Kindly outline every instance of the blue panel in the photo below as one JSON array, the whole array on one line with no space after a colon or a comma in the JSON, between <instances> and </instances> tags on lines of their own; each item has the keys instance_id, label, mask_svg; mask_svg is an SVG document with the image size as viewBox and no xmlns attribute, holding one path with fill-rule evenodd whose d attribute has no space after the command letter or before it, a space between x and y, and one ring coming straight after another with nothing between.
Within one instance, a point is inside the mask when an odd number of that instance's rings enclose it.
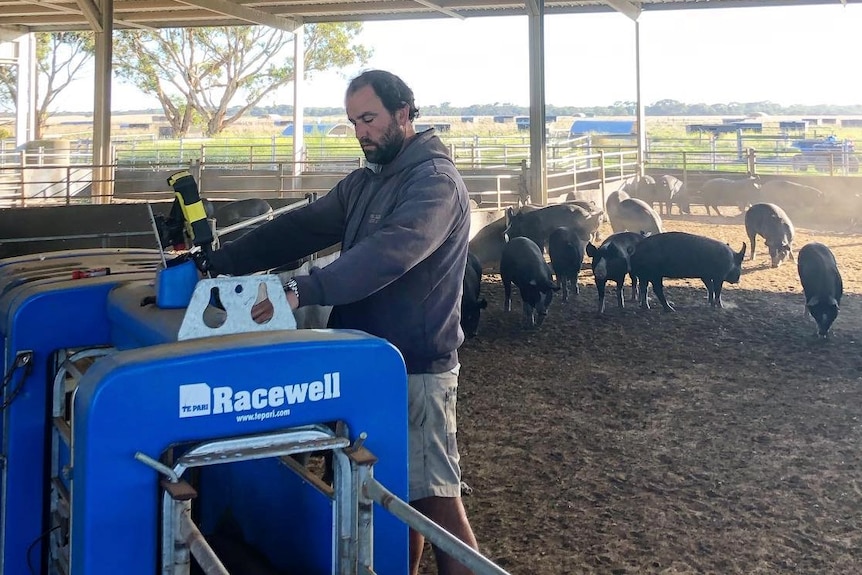
<instances>
[{"instance_id":1,"label":"blue panel","mask_svg":"<svg viewBox=\"0 0 862 575\"><path fill-rule=\"evenodd\" d=\"M161 509L157 473L132 458L138 449L156 458L172 445L338 420L346 422L352 439L366 431L366 445L379 459L374 475L399 497L407 499L406 371L399 352L383 340L352 331L308 330L244 334L175 343L183 312L140 305L142 297L152 295L156 252L149 250L108 250L57 252L0 260L0 341L5 346L2 361L6 370L20 350L34 351L32 370L14 402L3 412L2 447L6 462L0 507L2 575L21 575L44 556L50 469L50 421L55 352L60 349L113 345L126 350L96 361L83 380L75 399L73 480L72 563L73 574L155 573L159 562L158 522ZM249 541L263 551L278 567L311 574L332 572L332 502L273 459L204 468L201 472L201 496L195 504L203 528L212 528L229 508ZM400 575L407 570L407 526L379 508L375 510L375 571ZM111 267L112 275L71 280L72 270ZM181 402L181 391L205 391L206 399ZM68 463L70 453L61 449L59 464Z\"/></svg>"},{"instance_id":2,"label":"blue panel","mask_svg":"<svg viewBox=\"0 0 862 575\"><path fill-rule=\"evenodd\" d=\"M30 350L34 352L32 371L25 381L22 391L3 412L2 446L6 462L0 509L0 551L3 557L4 575L16 575L28 572L26 553L29 546L35 543L30 556L40 558L41 544L37 541L45 529L44 521L49 467L46 463L50 436L46 435L52 398L51 393L53 374L52 355L57 349L109 345L109 333L105 305L108 291L122 278L146 278L151 274L145 272L74 280L55 277L26 282L8 290L0 299L0 330L4 344L4 369L11 365L18 351Z\"/></svg>"},{"instance_id":3,"label":"blue panel","mask_svg":"<svg viewBox=\"0 0 862 575\"><path fill-rule=\"evenodd\" d=\"M199 500L194 503L199 513L201 529L206 535L217 529L219 521L228 516L234 519L245 541L253 543L256 549L264 551L271 563L281 571L308 574L331 572L333 507L329 498L303 484L303 480L274 459L261 460L203 468L200 478Z\"/></svg>"},{"instance_id":4,"label":"blue panel","mask_svg":"<svg viewBox=\"0 0 862 575\"><path fill-rule=\"evenodd\" d=\"M153 286L148 282L128 282L116 288L109 297L107 314L111 323L111 338L115 347L123 350L167 343L175 341L185 313L185 309L162 309L154 305L141 306L141 302L145 297L155 295Z\"/></svg>"},{"instance_id":5,"label":"blue panel","mask_svg":"<svg viewBox=\"0 0 862 575\"><path fill-rule=\"evenodd\" d=\"M320 124L303 124L303 130L304 134L309 135L313 134L326 135L338 124L330 123L322 123ZM280 135L287 136L292 136L294 133L294 124L292 123L286 126Z\"/></svg>"},{"instance_id":6,"label":"blue panel","mask_svg":"<svg viewBox=\"0 0 862 575\"><path fill-rule=\"evenodd\" d=\"M72 566L74 574L153 574L157 567L159 502L156 472L133 459L136 450L157 458L172 444L275 430L300 425L338 420L347 422L353 440L361 431L369 434L365 444L379 459L374 475L398 496L407 499L406 373L400 353L384 340L351 331L297 330L208 338L126 351L99 360L86 374L75 397ZM301 573L331 573L331 508L328 500L281 469L262 462L246 466L233 464L219 474L220 488L243 496L232 509L242 524L257 527L249 536L279 565L302 563ZM375 565L377 573L401 574L407 571L407 527L379 508L375 512L375 541ZM181 390L204 391L196 412L181 411ZM309 393L309 385L317 385L319 393ZM325 382L332 397L326 398Z\"/></svg>"},{"instance_id":7,"label":"blue panel","mask_svg":"<svg viewBox=\"0 0 862 575\"><path fill-rule=\"evenodd\" d=\"M590 133L618 135L630 135L635 133L635 122L631 120L595 120L587 119L585 120L575 120L572 125L570 131L570 135L575 136Z\"/></svg>"}]
</instances>

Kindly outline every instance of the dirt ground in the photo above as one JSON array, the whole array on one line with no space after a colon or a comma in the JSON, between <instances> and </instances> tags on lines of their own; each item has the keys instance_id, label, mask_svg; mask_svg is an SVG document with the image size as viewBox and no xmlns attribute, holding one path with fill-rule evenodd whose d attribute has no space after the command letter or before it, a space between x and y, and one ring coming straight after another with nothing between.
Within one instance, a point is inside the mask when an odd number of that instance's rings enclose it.
<instances>
[{"instance_id":1,"label":"dirt ground","mask_svg":"<svg viewBox=\"0 0 862 575\"><path fill-rule=\"evenodd\" d=\"M465 482L475 491L463 499L483 553L512 574L696 574L862 573L862 320L862 234L808 229L798 224L795 251L809 241L822 241L836 253L846 292L829 340L817 339L814 323L803 315L803 296L794 262L770 269L764 245L754 261L745 260L740 284L724 287L724 309L711 310L701 281L666 281L666 293L677 312L664 313L651 293L652 309L642 310L632 303L618 310L610 285L606 314L598 317L596 289L589 270L581 271L579 297L563 305L557 297L543 326L530 332L521 328L520 297L514 296L512 313L502 312L503 291L498 275L484 275L483 294L490 304L482 316L479 335L462 346L458 436ZM696 211L693 216L665 216L665 229L692 232L728 241L736 251L746 239L741 217L711 219ZM433 561L426 559L423 573L434 573Z\"/></svg>"}]
</instances>

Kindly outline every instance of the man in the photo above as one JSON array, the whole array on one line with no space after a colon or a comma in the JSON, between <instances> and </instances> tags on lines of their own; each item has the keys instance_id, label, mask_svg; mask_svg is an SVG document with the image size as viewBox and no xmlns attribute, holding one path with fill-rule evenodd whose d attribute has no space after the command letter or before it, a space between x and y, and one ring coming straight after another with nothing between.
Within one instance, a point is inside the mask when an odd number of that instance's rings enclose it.
<instances>
[{"instance_id":1,"label":"man","mask_svg":"<svg viewBox=\"0 0 862 575\"><path fill-rule=\"evenodd\" d=\"M369 164L349 174L325 196L303 208L286 213L212 253L209 261L212 271L236 275L273 268L341 242L341 256L326 267L288 281L286 295L292 309L302 305L333 305L328 326L362 330L390 341L403 354L408 374L409 450L409 498L412 506L473 548L478 547L460 497L460 472L455 417L459 363L457 351L464 338L459 324L461 291L466 261L470 218L467 188L433 129L417 134L412 123L418 114L411 89L398 77L386 71L371 70L352 80L346 92L346 111ZM435 547L435 556L440 574L470 573L465 567ZM422 534L410 531L410 573L417 575L424 543ZM272 305L267 299L251 311L258 321L272 316Z\"/></svg>"}]
</instances>

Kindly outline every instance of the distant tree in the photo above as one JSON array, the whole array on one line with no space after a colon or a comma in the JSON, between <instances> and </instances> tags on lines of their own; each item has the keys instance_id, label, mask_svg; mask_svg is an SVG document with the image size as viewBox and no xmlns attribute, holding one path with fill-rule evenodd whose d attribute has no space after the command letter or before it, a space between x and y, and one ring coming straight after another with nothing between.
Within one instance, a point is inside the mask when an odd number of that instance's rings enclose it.
<instances>
[{"instance_id":1,"label":"distant tree","mask_svg":"<svg viewBox=\"0 0 862 575\"><path fill-rule=\"evenodd\" d=\"M17 99L17 67L12 65L0 64L0 108L5 112L14 112Z\"/></svg>"},{"instance_id":2,"label":"distant tree","mask_svg":"<svg viewBox=\"0 0 862 575\"><path fill-rule=\"evenodd\" d=\"M672 99L663 99L645 107L648 114L653 115L669 116L674 115L682 115L681 113L685 106L683 103Z\"/></svg>"},{"instance_id":3,"label":"distant tree","mask_svg":"<svg viewBox=\"0 0 862 575\"><path fill-rule=\"evenodd\" d=\"M267 27L244 26L239 27L164 29L156 32L139 30L122 30L116 35L114 65L118 75L159 100L176 135L184 135L198 116L208 135L220 133L254 107L268 94L294 80L294 65L292 54L293 34ZM307 76L319 71L366 63L372 52L366 46L355 44L362 27L360 23L325 23L305 26L305 69Z\"/></svg>"},{"instance_id":4,"label":"distant tree","mask_svg":"<svg viewBox=\"0 0 862 575\"><path fill-rule=\"evenodd\" d=\"M36 33L36 64L38 77L36 84L36 106L35 139L41 138L58 96L69 86L81 70L93 59L94 49L94 38L92 33L85 32ZM0 67L0 105L9 112L16 108L18 72L17 66L5 65Z\"/></svg>"}]
</instances>

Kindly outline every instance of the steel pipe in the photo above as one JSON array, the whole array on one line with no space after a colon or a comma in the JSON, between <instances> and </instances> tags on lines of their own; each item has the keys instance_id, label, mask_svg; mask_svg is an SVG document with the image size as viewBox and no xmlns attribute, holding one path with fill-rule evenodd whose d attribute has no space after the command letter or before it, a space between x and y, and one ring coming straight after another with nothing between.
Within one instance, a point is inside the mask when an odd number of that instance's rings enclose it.
<instances>
[{"instance_id":1,"label":"steel pipe","mask_svg":"<svg viewBox=\"0 0 862 575\"><path fill-rule=\"evenodd\" d=\"M372 477L368 477L363 484L363 495L372 500L409 526L423 535L433 544L452 557L473 571L475 575L509 575L509 573L498 566L413 508L407 503L397 497Z\"/></svg>"},{"instance_id":2,"label":"steel pipe","mask_svg":"<svg viewBox=\"0 0 862 575\"><path fill-rule=\"evenodd\" d=\"M191 519L189 514L190 510L184 510L180 515L180 537L184 539L194 557L205 574L206 575L231 575L215 553L198 528Z\"/></svg>"}]
</instances>

